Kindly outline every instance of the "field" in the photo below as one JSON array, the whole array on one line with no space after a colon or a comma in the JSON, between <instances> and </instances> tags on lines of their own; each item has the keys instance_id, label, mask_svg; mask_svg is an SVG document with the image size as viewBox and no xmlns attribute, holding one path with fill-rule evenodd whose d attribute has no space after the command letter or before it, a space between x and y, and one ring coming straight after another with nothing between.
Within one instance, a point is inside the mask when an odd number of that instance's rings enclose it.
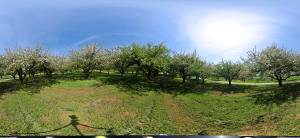
<instances>
[{"instance_id":1,"label":"field","mask_svg":"<svg viewBox=\"0 0 300 138\"><path fill-rule=\"evenodd\" d=\"M203 86L200 81L188 79L186 84L180 83L180 77L173 80L166 77L159 76L156 80L147 81L145 76L135 76L135 74L126 74L123 78L116 72L111 71L109 75L105 72L94 72L90 80L84 80L81 73L77 72L69 73L62 77L56 74L52 80L45 79L43 75L38 75L34 78L26 81L22 86L17 85L17 80L0 81L0 135L3 136L13 133L18 136L62 135L130 135L153 134L196 135L205 129L209 135L264 135L268 136L273 135L300 135L300 101L298 97L300 88L300 83L286 84L282 88L275 85L264 85L260 86L246 85L233 85L230 87L226 84L217 83L208 81Z\"/></svg>"}]
</instances>

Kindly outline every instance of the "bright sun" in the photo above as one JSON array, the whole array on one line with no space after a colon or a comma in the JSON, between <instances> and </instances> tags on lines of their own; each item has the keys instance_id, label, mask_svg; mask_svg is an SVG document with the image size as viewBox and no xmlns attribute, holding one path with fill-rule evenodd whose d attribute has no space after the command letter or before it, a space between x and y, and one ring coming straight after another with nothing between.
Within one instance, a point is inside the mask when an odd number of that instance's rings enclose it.
<instances>
[{"instance_id":1,"label":"bright sun","mask_svg":"<svg viewBox=\"0 0 300 138\"><path fill-rule=\"evenodd\" d=\"M216 44L229 45L234 45L238 44L245 39L245 27L244 27L240 24L233 21L227 20L222 20L224 21L219 21L215 23L212 23L206 26L203 31L205 38L212 42Z\"/></svg>"},{"instance_id":2,"label":"bright sun","mask_svg":"<svg viewBox=\"0 0 300 138\"><path fill-rule=\"evenodd\" d=\"M185 28L188 36L191 41L195 44L195 47L205 55L216 56L223 58L234 59L240 59L241 53L245 53L255 45L259 42L264 41L266 37L270 34L270 31L266 25L267 18L257 14L249 13L234 11L220 11L204 15L200 14L192 14L192 13L185 18L186 24Z\"/></svg>"},{"instance_id":3,"label":"bright sun","mask_svg":"<svg viewBox=\"0 0 300 138\"><path fill-rule=\"evenodd\" d=\"M208 57L213 58L216 60L224 59L239 60L241 55L247 52L247 50L252 49L257 43L265 41L266 37L270 36L271 31L267 25L268 21L269 21L267 17L258 14L245 12L223 10L225 11L220 11L212 12L207 14L195 13L191 13L183 18L184 30L188 37L194 45L193 45L199 52L201 54Z\"/></svg>"}]
</instances>

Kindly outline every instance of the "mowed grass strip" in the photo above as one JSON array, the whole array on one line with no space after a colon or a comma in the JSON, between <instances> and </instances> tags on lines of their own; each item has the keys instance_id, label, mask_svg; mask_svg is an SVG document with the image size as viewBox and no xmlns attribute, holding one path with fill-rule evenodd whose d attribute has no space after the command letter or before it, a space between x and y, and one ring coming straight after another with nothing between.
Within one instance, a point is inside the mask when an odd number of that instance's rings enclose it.
<instances>
[{"instance_id":1,"label":"mowed grass strip","mask_svg":"<svg viewBox=\"0 0 300 138\"><path fill-rule=\"evenodd\" d=\"M176 130L176 132L171 134L177 135L175 134L179 135L184 133L187 135L196 135L203 130L204 130L205 126L203 124L199 123L201 119L202 118L196 118L199 116L196 116L189 111L184 105L180 104L180 102L170 94L163 94L164 100L164 105L169 117L171 118L171 122L174 123L174 130Z\"/></svg>"}]
</instances>

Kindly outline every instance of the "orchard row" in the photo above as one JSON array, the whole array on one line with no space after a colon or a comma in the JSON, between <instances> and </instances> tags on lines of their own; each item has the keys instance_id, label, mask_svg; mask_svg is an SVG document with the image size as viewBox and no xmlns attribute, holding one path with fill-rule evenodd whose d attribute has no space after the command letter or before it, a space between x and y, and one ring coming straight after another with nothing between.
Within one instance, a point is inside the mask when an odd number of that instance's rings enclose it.
<instances>
[{"instance_id":1,"label":"orchard row","mask_svg":"<svg viewBox=\"0 0 300 138\"><path fill-rule=\"evenodd\" d=\"M90 80L90 74L95 70L105 70L116 69L121 73L121 77L128 70L139 72L140 70L150 80L157 77L159 73L162 73L173 78L178 74L183 78L183 82L184 84L187 76L194 76L198 79L201 78L203 84L205 79L212 77L223 77L228 80L230 86L233 79L239 79L244 80L252 77L258 75L262 77L269 77L278 80L280 86L282 86L282 81L292 76L296 76L300 74L300 54L292 50L288 50L283 47L277 47L276 43L260 51L256 51L256 47L248 52L248 57L237 62L227 61L222 61L217 64L208 61L202 60L196 51L189 53L184 52L178 53L166 47L163 43L155 45L153 43L143 44L132 43L131 45L115 47L110 49L105 49L99 45L103 44L95 42L88 44L80 50L77 50L73 48L66 54L55 56L50 53L49 49L42 50L42 45L37 45L33 47L25 47L27 48L15 47L12 51L10 48L6 48L6 53L0 56L0 76L10 74L15 78L17 73L22 84L27 75L33 77L38 72L44 72L51 80L53 71L59 71L63 76L65 72L78 69L82 69L86 78Z\"/></svg>"}]
</instances>

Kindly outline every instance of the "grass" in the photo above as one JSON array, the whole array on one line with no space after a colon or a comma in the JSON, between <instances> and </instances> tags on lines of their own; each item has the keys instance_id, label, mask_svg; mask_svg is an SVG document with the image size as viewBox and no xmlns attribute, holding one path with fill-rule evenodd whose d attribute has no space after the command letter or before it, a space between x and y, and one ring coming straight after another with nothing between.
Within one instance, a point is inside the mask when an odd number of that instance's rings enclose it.
<instances>
[{"instance_id":1,"label":"grass","mask_svg":"<svg viewBox=\"0 0 300 138\"><path fill-rule=\"evenodd\" d=\"M257 78L259 79L245 80L245 82L240 80L232 80L232 82L236 82L249 83L264 83L275 82L279 82L275 79L273 79L273 80L269 78ZM285 81L287 81L300 80L300 77L294 76L289 78ZM223 78L218 79L221 81L227 81ZM217 80L215 79L209 78L212 80Z\"/></svg>"},{"instance_id":2,"label":"grass","mask_svg":"<svg viewBox=\"0 0 300 138\"><path fill-rule=\"evenodd\" d=\"M171 79L158 76L156 80L147 81L145 76L135 76L135 74L126 74L121 78L119 73L111 71L109 75L105 72L93 72L91 80L85 80L80 72L67 73L63 78L56 74L52 80L47 79L42 75L38 75L34 78L26 81L22 86L16 85L17 81L12 80L0 82L0 135L4 136L13 133L18 136L63 135L79 136L82 135L130 135L153 134L196 135L205 129L209 135L284 135L288 136L300 134L300 102L298 97L300 88L300 83L286 84L282 88L275 85L249 86L250 85L233 85L229 88L228 84L223 84L206 81L203 86L200 81L192 79L187 79L186 84L182 84L180 78Z\"/></svg>"}]
</instances>

